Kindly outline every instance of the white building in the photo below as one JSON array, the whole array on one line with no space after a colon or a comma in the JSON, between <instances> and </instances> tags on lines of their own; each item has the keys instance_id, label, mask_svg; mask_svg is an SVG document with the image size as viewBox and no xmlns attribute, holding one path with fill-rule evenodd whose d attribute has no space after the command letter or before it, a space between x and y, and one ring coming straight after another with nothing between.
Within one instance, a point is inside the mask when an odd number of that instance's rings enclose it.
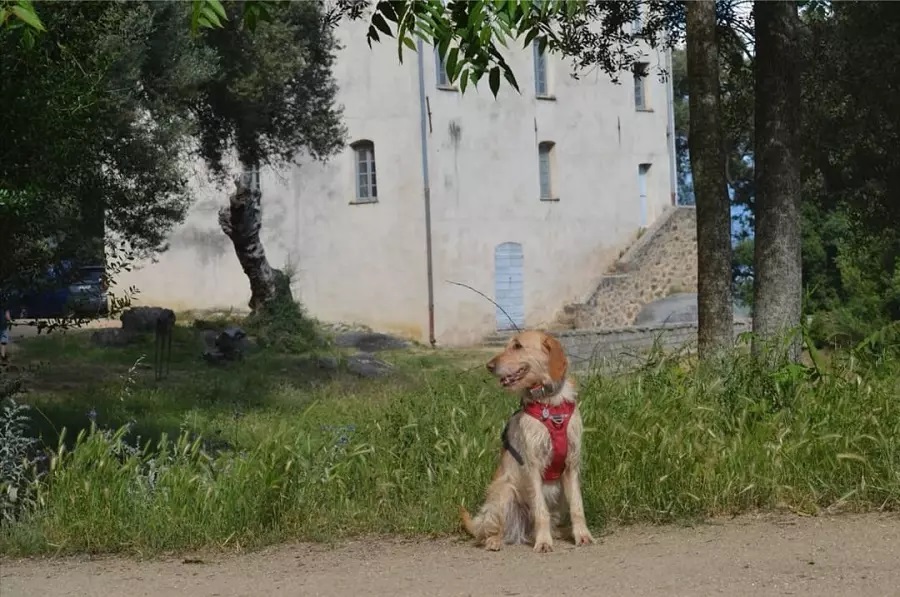
<instances>
[{"instance_id":1,"label":"white building","mask_svg":"<svg viewBox=\"0 0 900 597\"><path fill-rule=\"evenodd\" d=\"M669 60L666 54L648 50L646 58L650 74L645 78L624 76L618 86L599 70L573 80L569 63L555 56L538 56L531 49L512 52L509 58L522 94L504 85L495 101L485 83L462 94L448 84L427 44L421 56L407 50L401 66L393 39L368 47L363 24L348 24L339 30L343 48L334 70L349 132L347 149L324 164L309 162L284 172L262 172L264 245L272 266L293 268L295 294L313 316L325 321L357 322L424 342L452 345L472 343L510 323L507 318L479 294L448 282L465 283L496 299L520 326L536 327L552 321L560 308L591 291L599 277L638 230L654 221L674 200L674 148L667 133L671 120L670 86L657 78L654 67ZM168 251L118 281L141 289L140 302L177 309L246 308L250 291L228 238L218 228L216 212L232 189L216 190L197 177L198 199L185 222L172 234ZM430 188L430 215L425 190Z\"/></svg>"}]
</instances>

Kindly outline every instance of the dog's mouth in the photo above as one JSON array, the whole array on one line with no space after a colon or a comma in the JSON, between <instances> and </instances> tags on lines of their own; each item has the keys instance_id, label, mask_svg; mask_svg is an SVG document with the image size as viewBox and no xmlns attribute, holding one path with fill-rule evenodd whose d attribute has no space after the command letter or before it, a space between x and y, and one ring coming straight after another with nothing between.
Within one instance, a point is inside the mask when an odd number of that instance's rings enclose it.
<instances>
[{"instance_id":1,"label":"dog's mouth","mask_svg":"<svg viewBox=\"0 0 900 597\"><path fill-rule=\"evenodd\" d=\"M507 388L522 380L529 371L529 366L526 364L520 367L519 369L512 373L504 376L500 378L500 382L503 387Z\"/></svg>"}]
</instances>

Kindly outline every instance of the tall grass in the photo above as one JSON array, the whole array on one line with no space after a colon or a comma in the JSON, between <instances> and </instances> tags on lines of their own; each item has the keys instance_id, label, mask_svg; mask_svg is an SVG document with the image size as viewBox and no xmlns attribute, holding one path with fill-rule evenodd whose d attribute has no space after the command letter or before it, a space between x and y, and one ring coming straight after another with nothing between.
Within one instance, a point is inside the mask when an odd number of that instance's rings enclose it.
<instances>
[{"instance_id":1,"label":"tall grass","mask_svg":"<svg viewBox=\"0 0 900 597\"><path fill-rule=\"evenodd\" d=\"M93 427L79 433L72 448L59 447L38 489L37 507L30 516L0 531L0 552L9 553L60 551L122 551L136 553L195 548L248 548L284 538L326 540L362 533L439 534L456 532L458 503L477 508L496 462L500 429L516 403L479 369L463 373L445 368L427 372L417 383L386 383L352 391L327 385L301 401L294 396L307 391L287 383L259 390L271 393L265 404L304 404L290 409L260 409L239 417L186 415L181 436L163 436L136 446L126 427L114 432ZM609 522L665 522L762 508L787 507L812 513L822 508L895 510L900 504L900 368L891 360L861 370L858 362L837 360L827 375L796 367L769 372L740 357L726 368L708 371L663 358L632 374L582 377L580 403L585 422L584 500L589 522L596 531ZM215 428L228 437L228 451L206 450L199 435Z\"/></svg>"}]
</instances>

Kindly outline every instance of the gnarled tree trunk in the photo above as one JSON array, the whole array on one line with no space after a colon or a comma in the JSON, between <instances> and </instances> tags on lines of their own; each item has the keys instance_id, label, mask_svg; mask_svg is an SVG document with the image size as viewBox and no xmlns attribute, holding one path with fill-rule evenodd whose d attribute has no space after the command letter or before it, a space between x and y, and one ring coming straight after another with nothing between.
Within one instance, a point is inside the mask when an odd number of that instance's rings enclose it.
<instances>
[{"instance_id":1,"label":"gnarled tree trunk","mask_svg":"<svg viewBox=\"0 0 900 597\"><path fill-rule=\"evenodd\" d=\"M786 346L780 343L784 335L795 330L801 323L802 305L801 215L800 211L799 134L801 101L800 78L801 73L800 54L798 47L799 23L797 3L792 0L757 0L754 4L756 33L755 90L755 250L753 324L754 337L753 352L758 355L765 349L776 351L769 356L779 359L799 360L801 339L796 334Z\"/></svg>"},{"instance_id":2,"label":"gnarled tree trunk","mask_svg":"<svg viewBox=\"0 0 900 597\"><path fill-rule=\"evenodd\" d=\"M291 293L289 284L283 283L284 274L270 265L260 238L260 231L262 226L261 197L258 168L249 168L241 175L235 178L235 191L229 198L229 205L219 210L219 223L223 231L232 241L238 259L249 280L251 289L250 309L256 311L283 292Z\"/></svg>"},{"instance_id":3,"label":"gnarled tree trunk","mask_svg":"<svg viewBox=\"0 0 900 597\"><path fill-rule=\"evenodd\" d=\"M698 347L701 359L705 359L726 353L733 347L733 325L730 203L727 191L726 162L721 130L718 52L716 36L716 9L714 0L695 0L686 4L687 64L689 79L689 107L690 113L689 148L696 206L698 265Z\"/></svg>"}]
</instances>

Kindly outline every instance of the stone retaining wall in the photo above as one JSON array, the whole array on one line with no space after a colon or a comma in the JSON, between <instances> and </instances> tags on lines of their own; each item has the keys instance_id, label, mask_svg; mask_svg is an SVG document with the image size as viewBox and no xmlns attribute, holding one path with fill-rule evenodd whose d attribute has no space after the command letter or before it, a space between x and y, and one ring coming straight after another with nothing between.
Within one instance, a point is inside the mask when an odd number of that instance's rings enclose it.
<instances>
[{"instance_id":1,"label":"stone retaining wall","mask_svg":"<svg viewBox=\"0 0 900 597\"><path fill-rule=\"evenodd\" d=\"M636 361L657 342L664 350L694 349L697 341L697 323L691 323L644 327L636 326L606 329L584 329L553 332L560 341L570 359L570 367L574 369L584 369L593 366L612 365ZM738 334L751 330L750 320L736 320L734 324L735 338Z\"/></svg>"}]
</instances>

